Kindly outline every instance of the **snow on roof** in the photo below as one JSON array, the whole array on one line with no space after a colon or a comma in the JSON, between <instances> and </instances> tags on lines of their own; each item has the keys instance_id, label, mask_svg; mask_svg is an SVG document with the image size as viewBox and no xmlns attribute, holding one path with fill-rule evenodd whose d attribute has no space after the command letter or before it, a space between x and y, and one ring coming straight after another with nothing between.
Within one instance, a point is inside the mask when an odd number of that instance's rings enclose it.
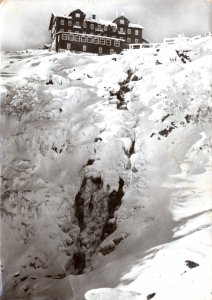
<instances>
[{"instance_id":1,"label":"snow on roof","mask_svg":"<svg viewBox=\"0 0 212 300\"><path fill-rule=\"evenodd\" d=\"M87 22L91 22L94 23L108 26L108 25L112 26L117 27L117 24L112 21L108 20L101 19L99 18L95 19L91 17L89 18L85 18L86 23ZM143 29L144 27L138 24L130 23L129 22L129 27L134 28L139 28ZM70 16L64 15L54 15L53 13L54 18L60 17L58 18L74 19Z\"/></svg>"},{"instance_id":2,"label":"snow on roof","mask_svg":"<svg viewBox=\"0 0 212 300\"><path fill-rule=\"evenodd\" d=\"M108 26L109 25L116 27L117 25L111 21L109 20L99 19L101 18L96 19L90 18L86 18L85 21L90 22L96 23L99 24Z\"/></svg>"},{"instance_id":3,"label":"snow on roof","mask_svg":"<svg viewBox=\"0 0 212 300\"><path fill-rule=\"evenodd\" d=\"M54 18L60 17L59 18L74 19L70 16L64 15L54 15Z\"/></svg>"},{"instance_id":4,"label":"snow on roof","mask_svg":"<svg viewBox=\"0 0 212 300\"><path fill-rule=\"evenodd\" d=\"M134 28L139 28L143 29L144 27L138 24L129 23L129 27Z\"/></svg>"}]
</instances>

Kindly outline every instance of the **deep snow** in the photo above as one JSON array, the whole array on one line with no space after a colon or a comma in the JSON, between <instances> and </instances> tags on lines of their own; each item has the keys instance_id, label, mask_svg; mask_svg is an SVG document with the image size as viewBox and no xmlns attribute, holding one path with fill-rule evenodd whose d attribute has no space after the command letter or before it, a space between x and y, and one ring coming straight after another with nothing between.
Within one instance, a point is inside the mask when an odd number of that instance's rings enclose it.
<instances>
[{"instance_id":1,"label":"deep snow","mask_svg":"<svg viewBox=\"0 0 212 300\"><path fill-rule=\"evenodd\" d=\"M1 256L3 287L3 299L85 299L89 300L124 299L153 299L212 300L212 266L211 211L212 146L211 125L212 120L211 83L211 37L206 37L194 43L190 51L182 51L171 46L162 46L159 51L153 49L131 50L119 56L99 56L69 53L55 53L31 50L11 53L2 53L1 105L2 159L1 185L2 189ZM108 207L111 193L118 193L120 186L120 177L124 182L121 206L117 206L113 216L108 215ZM81 275L72 261L73 255L80 251L86 252L86 267ZM81 189L84 202L83 211L85 226L80 228L79 215L76 211L76 197ZM109 223L115 224L115 231L101 239L101 232L109 217ZM92 198L92 207L88 202ZM87 184L83 187L84 178Z\"/></svg>"}]
</instances>

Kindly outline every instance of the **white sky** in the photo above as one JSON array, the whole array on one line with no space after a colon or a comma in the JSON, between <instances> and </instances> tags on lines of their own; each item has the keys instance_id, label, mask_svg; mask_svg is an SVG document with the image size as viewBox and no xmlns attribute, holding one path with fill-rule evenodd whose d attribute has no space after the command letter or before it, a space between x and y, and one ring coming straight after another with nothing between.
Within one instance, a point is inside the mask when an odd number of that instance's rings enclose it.
<instances>
[{"instance_id":1,"label":"white sky","mask_svg":"<svg viewBox=\"0 0 212 300\"><path fill-rule=\"evenodd\" d=\"M210 0L4 0L0 0L1 50L14 49L20 49L38 47L50 41L48 28L51 12L62 14L67 14L74 9L79 8L83 10L88 16L95 14L102 18L114 19L118 10L120 15L123 11L132 23L139 23L145 27L143 37L150 41L161 41L163 37L171 37L179 33L184 33L189 36L211 31L210 24L212 23L210 19L211 13L212 5Z\"/></svg>"}]
</instances>

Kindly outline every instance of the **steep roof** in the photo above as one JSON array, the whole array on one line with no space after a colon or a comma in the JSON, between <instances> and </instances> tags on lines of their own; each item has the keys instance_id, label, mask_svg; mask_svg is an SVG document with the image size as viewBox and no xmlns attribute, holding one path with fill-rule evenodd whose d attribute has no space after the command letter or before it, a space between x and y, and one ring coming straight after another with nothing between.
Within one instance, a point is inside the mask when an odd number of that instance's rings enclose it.
<instances>
[{"instance_id":1,"label":"steep roof","mask_svg":"<svg viewBox=\"0 0 212 300\"><path fill-rule=\"evenodd\" d=\"M113 23L118 23L119 20L124 20L128 23L131 21L124 16L120 16L113 20Z\"/></svg>"},{"instance_id":2,"label":"steep roof","mask_svg":"<svg viewBox=\"0 0 212 300\"><path fill-rule=\"evenodd\" d=\"M74 17L74 15L77 13L81 13L79 14L83 15L84 18L86 15L86 14L79 9L77 9L73 11L69 14L69 16Z\"/></svg>"}]
</instances>

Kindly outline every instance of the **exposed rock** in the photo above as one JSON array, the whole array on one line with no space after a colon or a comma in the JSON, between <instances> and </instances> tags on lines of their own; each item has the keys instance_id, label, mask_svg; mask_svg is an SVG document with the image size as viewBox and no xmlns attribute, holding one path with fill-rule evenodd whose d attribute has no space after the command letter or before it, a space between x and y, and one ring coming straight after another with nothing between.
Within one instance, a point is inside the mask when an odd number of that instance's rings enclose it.
<instances>
[{"instance_id":1,"label":"exposed rock","mask_svg":"<svg viewBox=\"0 0 212 300\"><path fill-rule=\"evenodd\" d=\"M199 266L199 264L195 262L188 260L185 261L187 267L188 266L190 268L194 268Z\"/></svg>"}]
</instances>

